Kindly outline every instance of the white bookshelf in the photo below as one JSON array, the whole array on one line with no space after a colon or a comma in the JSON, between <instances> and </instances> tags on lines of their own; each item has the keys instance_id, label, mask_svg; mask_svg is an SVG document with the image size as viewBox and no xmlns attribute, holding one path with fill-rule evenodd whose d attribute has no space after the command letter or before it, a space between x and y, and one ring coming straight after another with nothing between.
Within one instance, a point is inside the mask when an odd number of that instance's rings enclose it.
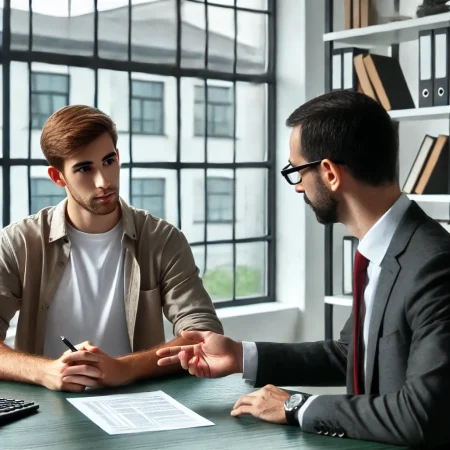
<instances>
[{"instance_id":1,"label":"white bookshelf","mask_svg":"<svg viewBox=\"0 0 450 450\"><path fill-rule=\"evenodd\" d=\"M344 306L349 306L351 307L353 303L353 297L350 295L335 295L331 296L325 296L325 303L333 305Z\"/></svg>"},{"instance_id":2,"label":"white bookshelf","mask_svg":"<svg viewBox=\"0 0 450 450\"><path fill-rule=\"evenodd\" d=\"M428 30L443 27L450 25L450 12L448 13L438 14L421 18L416 18L359 28L335 32L327 33L323 35L324 42L333 41L336 48L344 46L356 46L369 48L379 46L387 46L417 39L419 31L424 30Z\"/></svg>"},{"instance_id":3,"label":"white bookshelf","mask_svg":"<svg viewBox=\"0 0 450 450\"><path fill-rule=\"evenodd\" d=\"M427 195L409 194L408 196L410 199L415 201L419 203L450 203L450 195Z\"/></svg>"},{"instance_id":4,"label":"white bookshelf","mask_svg":"<svg viewBox=\"0 0 450 450\"><path fill-rule=\"evenodd\" d=\"M396 120L403 121L425 120L438 119L450 119L450 105L441 106L427 107L398 110L394 110L388 111L391 118Z\"/></svg>"}]
</instances>

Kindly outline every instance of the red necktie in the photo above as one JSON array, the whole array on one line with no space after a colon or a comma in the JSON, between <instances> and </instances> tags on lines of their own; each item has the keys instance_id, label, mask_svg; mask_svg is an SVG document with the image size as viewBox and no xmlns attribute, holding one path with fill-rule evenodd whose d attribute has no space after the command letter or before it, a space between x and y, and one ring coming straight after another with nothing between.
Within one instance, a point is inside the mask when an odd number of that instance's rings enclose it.
<instances>
[{"instance_id":1,"label":"red necktie","mask_svg":"<svg viewBox=\"0 0 450 450\"><path fill-rule=\"evenodd\" d=\"M362 393L361 369L363 362L360 354L362 325L363 321L361 311L365 310L364 291L367 279L367 268L370 261L366 258L357 250L355 256L353 271L353 295L354 301L353 305L354 321L353 337L354 351L354 364L353 369L354 391L357 396Z\"/></svg>"}]
</instances>

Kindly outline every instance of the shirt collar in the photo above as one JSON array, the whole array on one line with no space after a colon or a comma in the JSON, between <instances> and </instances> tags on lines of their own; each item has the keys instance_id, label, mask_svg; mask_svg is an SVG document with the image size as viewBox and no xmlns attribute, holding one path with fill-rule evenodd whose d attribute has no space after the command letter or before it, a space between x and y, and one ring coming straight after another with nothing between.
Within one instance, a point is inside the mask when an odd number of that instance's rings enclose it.
<instances>
[{"instance_id":1,"label":"shirt collar","mask_svg":"<svg viewBox=\"0 0 450 450\"><path fill-rule=\"evenodd\" d=\"M371 262L379 266L380 266L383 259L387 251L396 230L403 216L410 205L411 202L405 194L402 194L389 210L376 222L359 243L358 248L359 252Z\"/></svg>"},{"instance_id":2,"label":"shirt collar","mask_svg":"<svg viewBox=\"0 0 450 450\"><path fill-rule=\"evenodd\" d=\"M67 198L62 201L54 208L52 217L51 218L49 238L49 242L53 242L67 236L67 226L65 212L66 212ZM132 209L122 198L119 198L119 203L122 214L123 233L131 239L136 240L136 229Z\"/></svg>"}]
</instances>

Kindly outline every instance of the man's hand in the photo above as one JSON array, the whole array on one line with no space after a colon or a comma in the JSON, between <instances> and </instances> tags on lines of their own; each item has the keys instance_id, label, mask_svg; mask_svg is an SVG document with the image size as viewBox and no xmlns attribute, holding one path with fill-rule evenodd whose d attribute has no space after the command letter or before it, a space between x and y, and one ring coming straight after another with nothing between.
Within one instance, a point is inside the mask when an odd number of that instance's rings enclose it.
<instances>
[{"instance_id":1,"label":"man's hand","mask_svg":"<svg viewBox=\"0 0 450 450\"><path fill-rule=\"evenodd\" d=\"M180 334L183 338L197 342L197 344L162 348L155 353L162 358L158 361L158 365L163 366L180 362L182 367L192 375L199 377L216 378L242 372L242 360L243 356L242 343L234 341L224 336L212 332L188 331L184 331Z\"/></svg>"},{"instance_id":2,"label":"man's hand","mask_svg":"<svg viewBox=\"0 0 450 450\"><path fill-rule=\"evenodd\" d=\"M130 366L119 358L113 358L88 341L74 346L81 351L75 352L66 352L61 359L63 363L67 364L62 373L64 383L77 384L92 387L116 387L128 383L131 379ZM77 364L79 364L77 354L80 353L88 353L96 358L95 363L92 364L92 368L94 368L102 375L98 377L91 377L88 381L84 378L80 378L79 370Z\"/></svg>"},{"instance_id":3,"label":"man's hand","mask_svg":"<svg viewBox=\"0 0 450 450\"><path fill-rule=\"evenodd\" d=\"M100 360L99 356L84 350L74 352L66 352L58 360L42 360L42 379L41 384L47 388L53 390L58 390L74 392L83 392L87 386L91 387L98 386L98 382L104 375L102 371L98 366ZM66 379L65 372L69 369L72 375L69 379Z\"/></svg>"},{"instance_id":4,"label":"man's hand","mask_svg":"<svg viewBox=\"0 0 450 450\"><path fill-rule=\"evenodd\" d=\"M290 394L272 385L266 385L265 387L253 393L242 396L236 403L231 411L231 415L235 417L245 414L250 414L255 417L271 423L286 424L287 422L285 414L284 403L290 396Z\"/></svg>"}]
</instances>

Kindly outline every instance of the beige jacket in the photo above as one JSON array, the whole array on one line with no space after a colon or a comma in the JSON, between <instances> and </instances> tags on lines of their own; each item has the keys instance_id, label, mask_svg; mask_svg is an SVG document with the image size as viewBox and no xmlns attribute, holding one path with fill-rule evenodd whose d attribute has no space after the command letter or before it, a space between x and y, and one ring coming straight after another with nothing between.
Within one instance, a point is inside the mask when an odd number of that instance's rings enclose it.
<instances>
[{"instance_id":1,"label":"beige jacket","mask_svg":"<svg viewBox=\"0 0 450 450\"><path fill-rule=\"evenodd\" d=\"M204 288L189 245L181 232L163 220L155 218L145 211L131 207L121 200L123 231L122 243L125 251L124 260L124 300L129 340L133 351L146 349L164 342L162 311L173 324L175 336L185 329L210 330L223 334L223 329L209 296ZM11 319L19 309L20 313L15 343L16 349L35 354L43 354L44 334L48 312L51 307L52 299L61 279L70 254L70 242L67 236L65 213L66 203L66 199L55 207L49 207L36 214L8 226L0 232L0 340L4 340Z\"/></svg>"}]
</instances>

